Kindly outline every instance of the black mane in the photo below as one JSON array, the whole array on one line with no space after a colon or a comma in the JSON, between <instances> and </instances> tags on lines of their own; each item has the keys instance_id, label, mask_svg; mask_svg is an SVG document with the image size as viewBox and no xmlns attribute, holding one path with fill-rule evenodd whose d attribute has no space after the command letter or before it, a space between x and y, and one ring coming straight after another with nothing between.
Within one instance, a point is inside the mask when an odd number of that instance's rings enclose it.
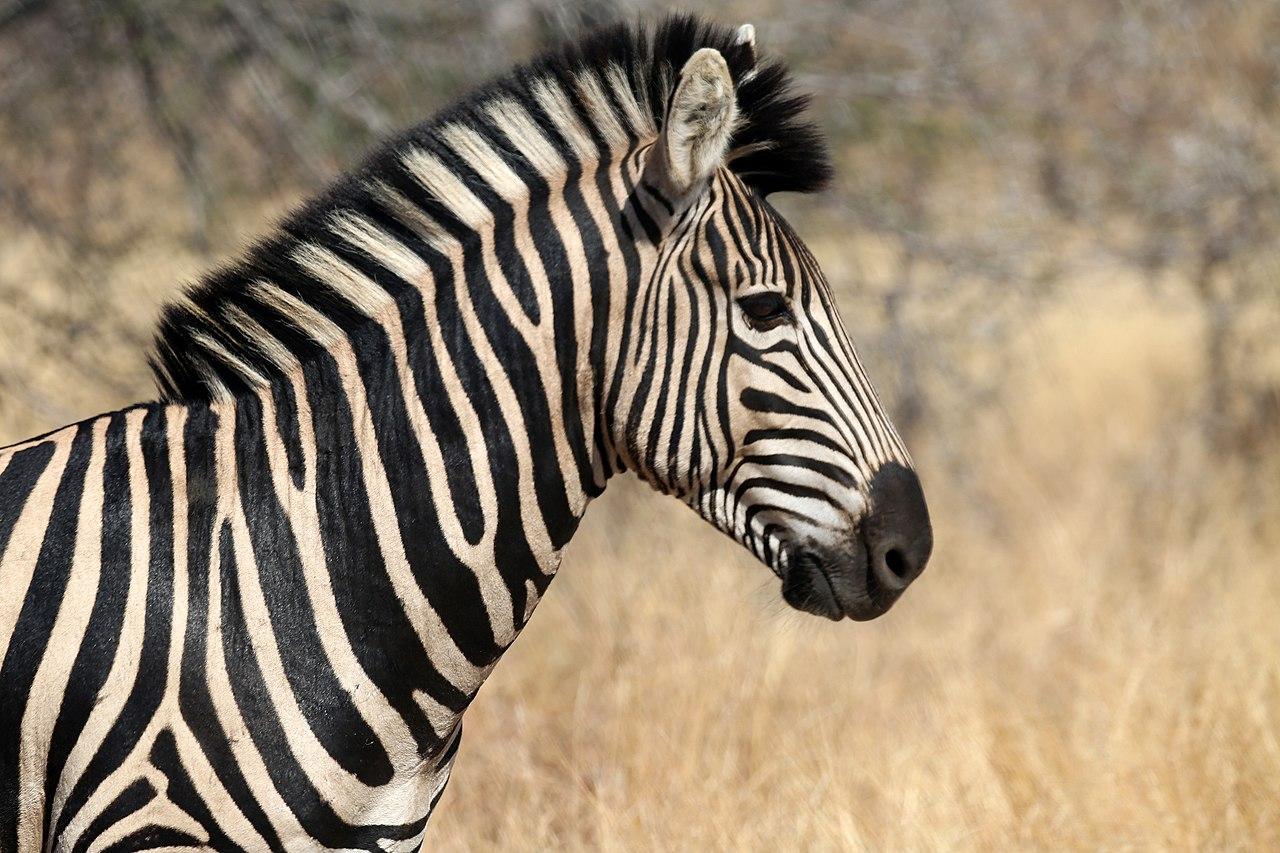
<instances>
[{"instance_id":1,"label":"black mane","mask_svg":"<svg viewBox=\"0 0 1280 853\"><path fill-rule=\"evenodd\" d=\"M753 47L737 43L735 30L686 15L665 18L651 31L643 25L616 25L592 32L575 42L549 52L477 90L435 116L386 141L357 168L339 177L329 188L285 218L280 225L236 260L205 276L162 313L150 362L164 400L206 399L247 385L242 367L268 377L282 368L240 323L247 314L296 356L315 349L315 342L257 303L248 287L257 280L270 280L297 295L309 284L288 259L290 251L306 241L329 241L328 222L342 210L358 210L367 203L369 182L394 172L405 152L413 148L434 149L438 130L454 123L485 132L484 107L501 97L526 105L535 103L535 87L548 81L560 83L569 94L580 75L592 73L599 79L619 76L641 113L647 115L656 134L677 74L696 50L711 46L724 56L735 84L739 116L727 157L727 166L763 196L777 191L810 192L820 189L832 174L827 146L819 130L803 116L810 99L794 91L789 71L777 60L755 61ZM353 327L368 319L347 302L312 283L305 298L342 327ZM622 114L618 92L607 90L612 112Z\"/></svg>"},{"instance_id":2,"label":"black mane","mask_svg":"<svg viewBox=\"0 0 1280 853\"><path fill-rule=\"evenodd\" d=\"M476 91L437 116L412 129L402 140L411 140L450 120L464 119L471 108L497 96L506 95L524 103L530 99L529 84L548 77L568 82L584 71L603 71L614 65L623 69L642 104L647 104L656 127L660 126L672 84L684 64L699 48L712 47L725 57L735 84L740 120L730 142L729 168L764 196L774 192L814 192L822 189L832 176L829 152L821 131L803 117L811 98L795 91L789 69L777 59L762 60L752 67L752 50L736 42L734 29L690 15L673 15L663 19L651 33L643 24L617 24L589 32L578 41L555 48Z\"/></svg>"}]
</instances>

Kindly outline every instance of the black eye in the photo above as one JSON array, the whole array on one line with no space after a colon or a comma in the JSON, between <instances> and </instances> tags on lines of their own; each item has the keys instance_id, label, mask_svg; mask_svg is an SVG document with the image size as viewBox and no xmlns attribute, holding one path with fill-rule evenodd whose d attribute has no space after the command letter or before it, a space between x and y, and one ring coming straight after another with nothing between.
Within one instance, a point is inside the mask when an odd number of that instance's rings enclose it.
<instances>
[{"instance_id":1,"label":"black eye","mask_svg":"<svg viewBox=\"0 0 1280 853\"><path fill-rule=\"evenodd\" d=\"M790 316L787 300L782 294L771 291L767 291L743 296L737 300L752 328L759 330L771 328Z\"/></svg>"}]
</instances>

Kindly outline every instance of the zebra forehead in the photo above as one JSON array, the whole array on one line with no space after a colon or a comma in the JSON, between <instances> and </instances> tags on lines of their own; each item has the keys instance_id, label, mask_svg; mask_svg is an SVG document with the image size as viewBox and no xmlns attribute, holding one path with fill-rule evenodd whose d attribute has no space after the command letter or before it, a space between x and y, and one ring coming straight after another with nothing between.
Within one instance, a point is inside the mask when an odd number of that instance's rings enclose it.
<instances>
[{"instance_id":1,"label":"zebra forehead","mask_svg":"<svg viewBox=\"0 0 1280 853\"><path fill-rule=\"evenodd\" d=\"M819 265L803 239L783 216L765 199L753 192L736 176L722 174L709 195L713 204L700 221L703 228L715 230L727 239L723 249L732 256L735 263L745 263L749 266L765 263L772 265L785 258L789 278L804 282L824 280Z\"/></svg>"}]
</instances>

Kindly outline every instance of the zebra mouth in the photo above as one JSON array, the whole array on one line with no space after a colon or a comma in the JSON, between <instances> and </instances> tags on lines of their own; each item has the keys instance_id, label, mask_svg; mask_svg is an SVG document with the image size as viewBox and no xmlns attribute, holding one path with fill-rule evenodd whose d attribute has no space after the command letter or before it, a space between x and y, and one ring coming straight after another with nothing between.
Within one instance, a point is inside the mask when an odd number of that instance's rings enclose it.
<instances>
[{"instance_id":1,"label":"zebra mouth","mask_svg":"<svg viewBox=\"0 0 1280 853\"><path fill-rule=\"evenodd\" d=\"M782 580L782 594L785 601L796 609L837 621L847 617L856 621L868 621L885 613L897 599L900 591L887 588L870 569L866 547L856 540L851 546L836 553L831 549L808 546L794 549Z\"/></svg>"}]
</instances>

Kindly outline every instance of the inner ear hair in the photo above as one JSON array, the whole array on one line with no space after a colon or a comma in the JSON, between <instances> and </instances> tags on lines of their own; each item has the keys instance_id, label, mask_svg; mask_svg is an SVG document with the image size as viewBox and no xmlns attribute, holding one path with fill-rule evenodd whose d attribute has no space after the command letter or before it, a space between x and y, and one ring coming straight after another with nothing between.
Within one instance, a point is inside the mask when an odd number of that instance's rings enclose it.
<instances>
[{"instance_id":1,"label":"inner ear hair","mask_svg":"<svg viewBox=\"0 0 1280 853\"><path fill-rule=\"evenodd\" d=\"M693 54L682 69L668 109L657 151L661 183L679 199L689 196L704 183L724 160L737 116L737 108L734 84L727 64L720 52L712 48L702 48Z\"/></svg>"},{"instance_id":2,"label":"inner ear hair","mask_svg":"<svg viewBox=\"0 0 1280 853\"><path fill-rule=\"evenodd\" d=\"M745 23L738 28L735 34L734 41L735 46L746 56L747 66L753 74L757 64L757 58L755 42L755 27L749 23Z\"/></svg>"}]
</instances>

